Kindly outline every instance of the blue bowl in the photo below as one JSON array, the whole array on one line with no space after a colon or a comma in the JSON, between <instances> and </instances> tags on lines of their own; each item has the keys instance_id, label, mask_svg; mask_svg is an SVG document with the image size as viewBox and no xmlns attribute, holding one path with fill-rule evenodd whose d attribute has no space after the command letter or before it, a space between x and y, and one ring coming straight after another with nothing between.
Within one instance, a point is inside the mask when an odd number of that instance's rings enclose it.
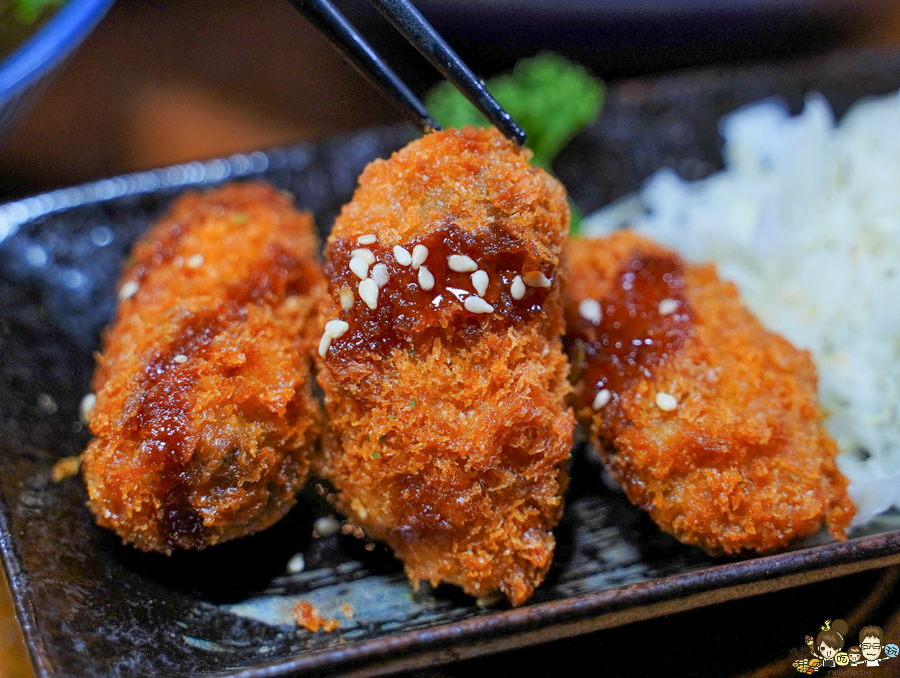
<instances>
[{"instance_id":1,"label":"blue bowl","mask_svg":"<svg viewBox=\"0 0 900 678\"><path fill-rule=\"evenodd\" d=\"M68 0L46 24L0 64L0 141L4 137L15 119L36 96L50 75L81 42L104 16L114 0Z\"/></svg>"}]
</instances>

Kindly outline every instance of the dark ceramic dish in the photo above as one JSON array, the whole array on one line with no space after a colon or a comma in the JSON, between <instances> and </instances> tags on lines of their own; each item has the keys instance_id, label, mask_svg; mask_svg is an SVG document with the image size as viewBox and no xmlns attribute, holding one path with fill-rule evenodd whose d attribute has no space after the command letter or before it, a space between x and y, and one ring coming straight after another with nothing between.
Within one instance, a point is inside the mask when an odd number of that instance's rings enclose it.
<instances>
[{"instance_id":1,"label":"dark ceramic dish","mask_svg":"<svg viewBox=\"0 0 900 678\"><path fill-rule=\"evenodd\" d=\"M557 557L547 581L524 608L482 607L452 588L413 592L387 550L345 533L316 539L313 520L331 513L322 488L312 483L288 517L267 532L197 553L179 553L170 558L135 551L92 523L80 478L53 483L49 471L60 456L80 454L89 436L78 420L78 401L87 393L99 332L113 311L115 279L129 246L181 191L235 179L264 179L288 190L327 227L348 197L364 164L401 146L411 135L404 127L371 131L338 140L131 175L0 206L0 550L32 659L40 676L186 676L191 675L276 676L309 671L374 673L441 662L557 638L730 599L900 562L900 531L856 536L846 543L824 543L754 560L713 559L660 533L641 513L601 483L599 469L577 450L567 511L559 528ZM694 179L719 167L718 117L741 105L776 94L798 109L807 90L819 90L831 100L839 114L859 97L900 88L900 56L853 53L800 64L690 74L614 86L602 121L572 144L558 160L558 172L583 210L589 211L635 188L654 170L668 165ZM311 633L292 622L291 608L304 599L341 623L333 633ZM291 575L286 565L296 553L304 553L305 570ZM352 605L352 616L344 616L341 604Z\"/></svg>"}]
</instances>

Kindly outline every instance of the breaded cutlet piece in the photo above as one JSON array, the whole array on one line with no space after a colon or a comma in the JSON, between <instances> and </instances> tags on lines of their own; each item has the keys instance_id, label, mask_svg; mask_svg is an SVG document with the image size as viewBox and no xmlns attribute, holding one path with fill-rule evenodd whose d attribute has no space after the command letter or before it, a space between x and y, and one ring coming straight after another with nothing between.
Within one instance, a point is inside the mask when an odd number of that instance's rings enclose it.
<instances>
[{"instance_id":1,"label":"breaded cutlet piece","mask_svg":"<svg viewBox=\"0 0 900 678\"><path fill-rule=\"evenodd\" d=\"M84 455L83 468L92 510L98 522L142 550L170 553L177 548L200 548L260 530L277 521L295 503L295 494L305 482L321 428L321 410L311 391L311 354L322 328L317 310L326 292L325 276L317 260L317 239L311 216L294 210L290 198L264 184L233 184L220 189L179 197L169 212L136 246L122 277L118 315L106 332L93 384L97 399L89 420L94 437Z\"/></svg>"},{"instance_id":2,"label":"breaded cutlet piece","mask_svg":"<svg viewBox=\"0 0 900 678\"><path fill-rule=\"evenodd\" d=\"M570 265L565 295L566 343L572 364L577 418L587 427L609 470L633 503L645 509L659 526L685 543L701 546L712 554L769 553L816 532L825 522L834 537L841 539L854 511L846 492L847 481L835 468L836 445L824 429L816 395L817 378L810 355L767 330L742 306L734 285L718 280L714 267L684 265L675 254L625 230L603 239L575 240L569 246Z\"/></svg>"},{"instance_id":3,"label":"breaded cutlet piece","mask_svg":"<svg viewBox=\"0 0 900 678\"><path fill-rule=\"evenodd\" d=\"M473 596L486 597L501 591L515 606L524 602L543 579L551 563L555 543L551 532L561 516L575 418L566 403L568 366L562 350L560 266L570 218L564 188L546 172L529 164L530 153L515 147L496 131L468 129L428 134L385 160L368 165L351 202L345 206L326 245L333 317L319 346L324 362L319 377L334 438L326 446L321 473L337 487L342 510L369 534L391 546L415 586L421 581L454 583Z\"/></svg>"}]
</instances>

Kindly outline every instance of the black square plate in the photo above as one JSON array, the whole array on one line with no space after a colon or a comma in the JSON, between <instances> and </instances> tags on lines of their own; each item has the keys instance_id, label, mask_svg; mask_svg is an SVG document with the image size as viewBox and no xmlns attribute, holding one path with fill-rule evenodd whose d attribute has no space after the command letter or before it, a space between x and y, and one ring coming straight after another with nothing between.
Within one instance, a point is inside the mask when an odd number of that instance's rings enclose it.
<instances>
[{"instance_id":1,"label":"black square plate","mask_svg":"<svg viewBox=\"0 0 900 678\"><path fill-rule=\"evenodd\" d=\"M420 666L566 636L716 602L900 562L900 532L871 532L842 543L821 541L779 555L752 559L714 559L659 532L646 517L601 483L598 466L577 450L567 511L557 532L558 552L549 578L524 608L482 607L450 587L413 593L390 553L347 532L315 539L314 519L331 514L326 488L312 482L288 517L267 532L200 552L166 556L138 553L93 524L80 478L54 483L49 474L57 458L81 453L89 434L78 421L79 400L87 393L100 331L114 310L114 284L129 246L180 192L232 180L262 179L288 191L327 228L367 162L401 147L412 135L407 128L388 128L334 140L119 177L0 206L0 551L32 659L40 676L185 676L197 674L255 676L358 670L368 673ZM858 98L900 88L900 55L853 52L802 63L689 73L655 80L626 82L613 87L601 122L575 140L558 159L556 170L584 212L590 211L636 188L654 171L666 165L695 180L720 168L718 118L740 106L770 96L781 96L798 112L807 91L822 91L840 115ZM333 633L312 633L294 623L290 609L304 599L341 624ZM296 553L304 554L305 569L292 575L286 565Z\"/></svg>"}]
</instances>

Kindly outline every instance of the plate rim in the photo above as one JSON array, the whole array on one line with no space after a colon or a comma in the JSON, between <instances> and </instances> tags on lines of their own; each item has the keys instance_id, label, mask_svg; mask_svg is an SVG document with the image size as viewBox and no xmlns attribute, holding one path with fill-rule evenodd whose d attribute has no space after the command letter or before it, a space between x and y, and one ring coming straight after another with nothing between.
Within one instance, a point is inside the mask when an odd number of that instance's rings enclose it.
<instances>
[{"instance_id":1,"label":"plate rim","mask_svg":"<svg viewBox=\"0 0 900 678\"><path fill-rule=\"evenodd\" d=\"M900 530L888 532L702 568L681 574L659 577L620 587L496 612L491 614L373 639L263 662L256 666L211 674L217 678L257 678L294 675L304 671L353 669L355 664L362 666L372 658L383 657L382 669L395 671L394 660L404 659L399 653L407 649L416 650L416 656L438 653L454 644L458 646L468 641L468 649L479 641L509 638L527 628L526 633L600 618L613 613L639 609L674 600L688 600L698 595L768 582L775 582L810 573L823 573L822 580L900 563ZM510 648L501 647L461 654L455 658L461 659ZM798 579L781 588L790 588L812 582ZM580 635L596 629L584 628L559 637ZM665 614L662 610L656 614L625 621L624 624ZM757 592L725 598L721 601L759 594L766 591ZM720 601L711 602L677 609L683 611ZM817 567L825 559L830 561L827 566ZM678 589L678 595L671 595L672 588Z\"/></svg>"}]
</instances>

